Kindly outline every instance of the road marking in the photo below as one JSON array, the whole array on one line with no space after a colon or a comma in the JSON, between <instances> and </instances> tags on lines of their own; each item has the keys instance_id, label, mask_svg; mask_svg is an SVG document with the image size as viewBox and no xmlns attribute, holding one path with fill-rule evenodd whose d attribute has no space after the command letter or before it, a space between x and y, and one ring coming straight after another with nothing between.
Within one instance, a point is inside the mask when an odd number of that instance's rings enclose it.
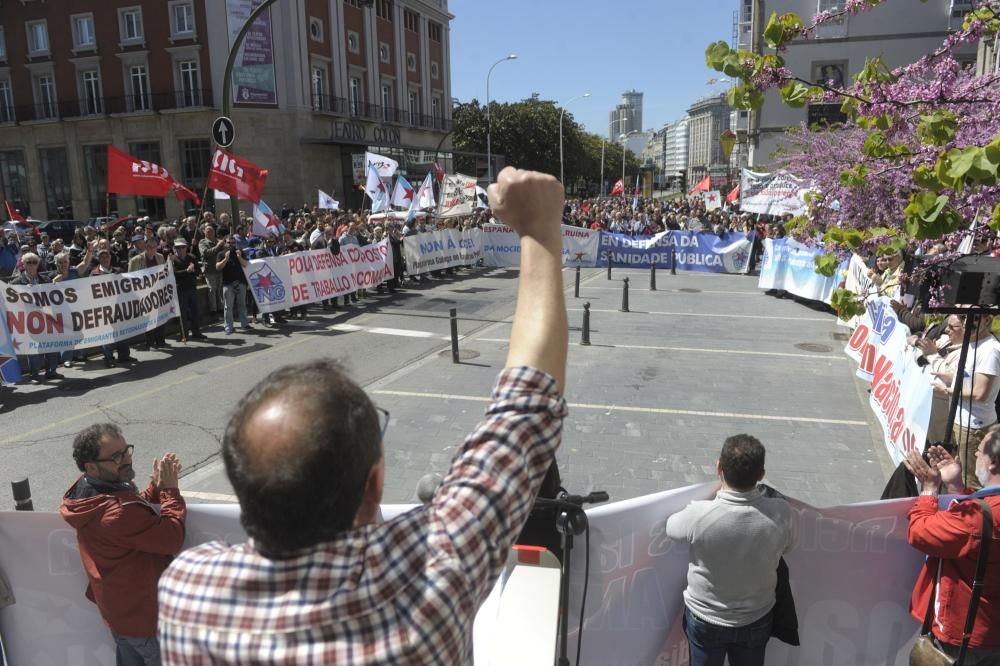
<instances>
[{"instance_id":1,"label":"road marking","mask_svg":"<svg viewBox=\"0 0 1000 666\"><path fill-rule=\"evenodd\" d=\"M834 354L828 355L792 353L788 352L772 352L748 350L716 349L658 346L611 344L603 345L599 348L605 348L689 352L746 355L771 356L826 360L847 360L847 357ZM472 341L502 343L509 343L509 338L476 338Z\"/></svg>"},{"instance_id":2,"label":"road marking","mask_svg":"<svg viewBox=\"0 0 1000 666\"><path fill-rule=\"evenodd\" d=\"M634 314L646 314L670 316L708 317L721 318L740 318L774 320L809 321L826 322L830 322L830 318L795 317L781 316L750 315L734 314L704 313L676 312L646 311L630 310ZM590 308L590 312L615 313L619 313L620 310ZM577 308L567 308L571 312L581 312L584 310Z\"/></svg>"},{"instance_id":3,"label":"road marking","mask_svg":"<svg viewBox=\"0 0 1000 666\"><path fill-rule=\"evenodd\" d=\"M568 403L569 408L601 410L609 413L613 411L655 414L682 415L724 418L792 422L814 423L857 426L868 427L868 423L864 421L810 417L786 416L778 416L729 412L717 412L664 408L641 407L584 403ZM490 398L486 397L379 389L371 392L376 394L423 398L444 399L478 402L489 402Z\"/></svg>"},{"instance_id":4,"label":"road marking","mask_svg":"<svg viewBox=\"0 0 1000 666\"><path fill-rule=\"evenodd\" d=\"M706 294L729 294L736 295L740 294L753 295L764 295L763 291L732 291L710 290L699 290L696 292L690 292L679 289L658 289L657 292L678 293L690 295L697 295L701 293ZM590 290L604 290L621 291L622 287L586 287ZM653 293L652 290L636 288L630 285L630 292L646 292Z\"/></svg>"},{"instance_id":5,"label":"road marking","mask_svg":"<svg viewBox=\"0 0 1000 666\"><path fill-rule=\"evenodd\" d=\"M379 327L370 327L353 324L336 324L329 327L332 330L343 332L363 332L384 335L430 339L436 339L450 341L450 336L439 336L432 332L420 330ZM457 339L461 340L466 337L460 334Z\"/></svg>"},{"instance_id":6,"label":"road marking","mask_svg":"<svg viewBox=\"0 0 1000 666\"><path fill-rule=\"evenodd\" d=\"M186 490L182 490L181 493L185 499L198 499L234 503L238 503L238 498L234 495L218 493Z\"/></svg>"},{"instance_id":7,"label":"road marking","mask_svg":"<svg viewBox=\"0 0 1000 666\"><path fill-rule=\"evenodd\" d=\"M221 365L206 371L204 375L192 374L181 379L149 390L133 394L128 397L102 406L103 409L110 409L139 400L211 374L220 372L244 364L257 361L262 356L291 348L307 342L315 342L309 335L302 338L274 346L251 354ZM26 440L35 435L52 430L76 421L96 415L103 414L102 409L91 409L80 413L19 434L15 437L0 441L0 446Z\"/></svg>"}]
</instances>

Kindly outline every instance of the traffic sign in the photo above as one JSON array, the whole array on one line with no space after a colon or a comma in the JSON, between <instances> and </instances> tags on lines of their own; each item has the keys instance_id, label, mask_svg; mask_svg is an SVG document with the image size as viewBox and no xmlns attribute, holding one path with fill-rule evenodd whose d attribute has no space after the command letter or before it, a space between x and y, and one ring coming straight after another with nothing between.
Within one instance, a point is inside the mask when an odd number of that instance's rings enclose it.
<instances>
[{"instance_id":1,"label":"traffic sign","mask_svg":"<svg viewBox=\"0 0 1000 666\"><path fill-rule=\"evenodd\" d=\"M214 140L220 147L227 148L233 143L235 136L235 131L233 121L229 118L225 116L220 116L214 120L212 127L212 135Z\"/></svg>"}]
</instances>

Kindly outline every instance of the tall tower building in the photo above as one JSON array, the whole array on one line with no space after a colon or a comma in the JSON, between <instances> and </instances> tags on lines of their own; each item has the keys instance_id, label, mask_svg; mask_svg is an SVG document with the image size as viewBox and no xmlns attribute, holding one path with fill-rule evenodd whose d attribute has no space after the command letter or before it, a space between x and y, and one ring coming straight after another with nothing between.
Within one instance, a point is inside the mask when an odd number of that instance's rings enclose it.
<instances>
[{"instance_id":1,"label":"tall tower building","mask_svg":"<svg viewBox=\"0 0 1000 666\"><path fill-rule=\"evenodd\" d=\"M643 93L635 90L631 90L624 92L621 101L609 115L609 138L615 140L622 134L626 134L633 131L642 131L642 107Z\"/></svg>"}]
</instances>

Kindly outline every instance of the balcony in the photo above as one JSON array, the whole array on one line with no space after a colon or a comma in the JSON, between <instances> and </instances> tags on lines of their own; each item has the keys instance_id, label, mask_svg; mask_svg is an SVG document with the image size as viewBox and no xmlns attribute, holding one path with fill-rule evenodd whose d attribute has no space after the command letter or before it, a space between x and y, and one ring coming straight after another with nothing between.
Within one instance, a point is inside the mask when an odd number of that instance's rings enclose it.
<instances>
[{"instance_id":1,"label":"balcony","mask_svg":"<svg viewBox=\"0 0 1000 666\"><path fill-rule=\"evenodd\" d=\"M212 91L208 89L195 89L191 90L111 97L64 100L47 104L37 104L0 107L0 123L74 119L76 118L99 117L109 114L152 112L190 108L212 107L213 103Z\"/></svg>"},{"instance_id":2,"label":"balcony","mask_svg":"<svg viewBox=\"0 0 1000 666\"><path fill-rule=\"evenodd\" d=\"M409 110L359 102L353 102L344 98L312 94L312 110L316 112L332 113L338 115L349 116L371 121L392 123L417 128L444 131L450 131L452 127L451 118L435 117L423 114L410 114Z\"/></svg>"}]
</instances>

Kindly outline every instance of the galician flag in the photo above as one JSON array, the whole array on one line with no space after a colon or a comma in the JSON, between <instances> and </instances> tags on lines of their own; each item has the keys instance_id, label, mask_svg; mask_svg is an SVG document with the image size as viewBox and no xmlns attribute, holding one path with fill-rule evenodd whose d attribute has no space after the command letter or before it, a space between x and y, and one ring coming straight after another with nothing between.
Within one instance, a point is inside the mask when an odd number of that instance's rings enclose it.
<instances>
[{"instance_id":1,"label":"galician flag","mask_svg":"<svg viewBox=\"0 0 1000 666\"><path fill-rule=\"evenodd\" d=\"M261 237L265 237L269 235L278 235L283 231L284 227L280 219L267 205L262 199L254 205L253 212L253 235Z\"/></svg>"},{"instance_id":2,"label":"galician flag","mask_svg":"<svg viewBox=\"0 0 1000 666\"><path fill-rule=\"evenodd\" d=\"M375 166L370 164L368 168L368 175L365 187L365 192L372 201L371 212L374 213L383 211L389 207L390 199L388 191Z\"/></svg>"},{"instance_id":3,"label":"galician flag","mask_svg":"<svg viewBox=\"0 0 1000 666\"><path fill-rule=\"evenodd\" d=\"M320 209L339 210L339 202L328 194L321 190L318 190L318 206Z\"/></svg>"},{"instance_id":4,"label":"galician flag","mask_svg":"<svg viewBox=\"0 0 1000 666\"><path fill-rule=\"evenodd\" d=\"M433 181L434 175L432 170L425 177L417 193L413 198L407 215L406 222L411 223L419 210L431 208L435 207L433 188Z\"/></svg>"},{"instance_id":5,"label":"galician flag","mask_svg":"<svg viewBox=\"0 0 1000 666\"><path fill-rule=\"evenodd\" d=\"M412 205L415 193L413 188L410 184L401 174L397 179L392 198L392 206L409 209Z\"/></svg>"}]
</instances>

